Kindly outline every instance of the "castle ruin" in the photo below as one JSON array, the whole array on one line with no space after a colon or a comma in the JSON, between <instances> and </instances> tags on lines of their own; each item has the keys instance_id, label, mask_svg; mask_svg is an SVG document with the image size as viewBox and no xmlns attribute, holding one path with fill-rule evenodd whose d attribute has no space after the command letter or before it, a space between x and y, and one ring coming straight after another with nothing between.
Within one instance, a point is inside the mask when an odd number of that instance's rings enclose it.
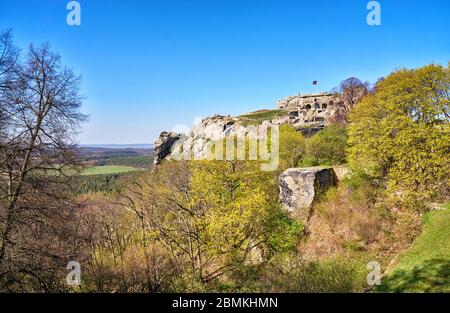
<instances>
[{"instance_id":1,"label":"castle ruin","mask_svg":"<svg viewBox=\"0 0 450 313\"><path fill-rule=\"evenodd\" d=\"M277 103L278 108L282 110L287 111L289 118L293 124L300 124L307 125L312 123L329 124L330 120L334 115L338 108L344 105L341 95L333 93L322 93L318 94L300 95L287 97L280 100Z\"/></svg>"}]
</instances>

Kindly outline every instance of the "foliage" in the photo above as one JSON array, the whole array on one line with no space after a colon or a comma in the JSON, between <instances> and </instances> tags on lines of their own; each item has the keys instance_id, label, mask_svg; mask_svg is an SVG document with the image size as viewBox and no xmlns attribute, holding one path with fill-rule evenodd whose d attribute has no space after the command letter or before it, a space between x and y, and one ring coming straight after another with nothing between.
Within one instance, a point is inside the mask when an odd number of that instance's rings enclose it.
<instances>
[{"instance_id":1,"label":"foliage","mask_svg":"<svg viewBox=\"0 0 450 313\"><path fill-rule=\"evenodd\" d=\"M450 151L450 67L445 67L438 65L429 65L418 69L410 70L402 69L391 74L375 86L375 94L366 96L351 113L351 123L349 127L349 160L352 168L361 168L372 177L384 179L389 190L394 193L404 201L412 202L416 199L430 200L447 195L449 190L450 168L450 163L448 159Z\"/></svg>"},{"instance_id":2,"label":"foliage","mask_svg":"<svg viewBox=\"0 0 450 313\"><path fill-rule=\"evenodd\" d=\"M280 134L279 155L280 163L279 167L281 171L291 168L296 167L301 159L304 157L305 151L305 140L302 134L296 131L292 126L288 125L280 125Z\"/></svg>"},{"instance_id":3,"label":"foliage","mask_svg":"<svg viewBox=\"0 0 450 313\"><path fill-rule=\"evenodd\" d=\"M92 162L96 166L121 166L125 167L144 168L150 168L152 164L153 160L153 156L130 156L128 157L117 157L99 158Z\"/></svg>"},{"instance_id":4,"label":"foliage","mask_svg":"<svg viewBox=\"0 0 450 313\"><path fill-rule=\"evenodd\" d=\"M152 160L147 149L103 150L95 148L74 149L73 139L85 117L81 112L80 78L61 64L59 56L51 51L48 45L37 48L31 46L26 59L22 59L12 43L10 31L0 35L0 138L0 290L16 292L69 291L64 281L67 260L77 260L83 264L82 292L242 291L285 292L362 292L366 286L367 261L376 257L384 266L397 252L409 247L383 281L380 291L449 291L450 227L450 209L426 213L424 233L410 246L421 227L416 213L405 209L416 199L427 200L449 196L449 104L450 68L432 65L415 70L399 70L377 84L374 93L368 95L367 85L354 78L344 81L341 88L349 108L364 98L353 110L349 132L349 159L354 173L336 187L318 195L308 225L300 225L278 203L277 172L264 172L257 161L215 161L165 162L152 172L137 169L148 167ZM307 139L290 126L282 125L280 141L280 170L301 165L336 165L346 163L347 131L343 125L333 125ZM240 116L244 124L256 124L284 115L282 110L264 110ZM79 151L83 151L86 162L103 166L89 168L79 175ZM384 199L384 188L407 202ZM422 207L422 202L414 202L415 207Z\"/></svg>"},{"instance_id":5,"label":"foliage","mask_svg":"<svg viewBox=\"0 0 450 313\"><path fill-rule=\"evenodd\" d=\"M331 125L306 140L306 150L305 157L302 161L301 164L305 166L332 165L340 165L346 163L347 135L346 127L344 125L337 124Z\"/></svg>"},{"instance_id":6,"label":"foliage","mask_svg":"<svg viewBox=\"0 0 450 313\"><path fill-rule=\"evenodd\" d=\"M291 267L287 267L287 271L284 277L289 277L289 280L283 279L273 283L284 292L305 292L309 293L326 292L362 292L366 284L366 274L367 276L366 266L367 262L338 257L323 260L319 262L306 262L298 264Z\"/></svg>"},{"instance_id":7,"label":"foliage","mask_svg":"<svg viewBox=\"0 0 450 313\"><path fill-rule=\"evenodd\" d=\"M366 280L367 270L366 268L367 260L363 258L358 258L336 257L328 258L318 261L308 261L301 258L296 254L281 254L264 265L256 267L244 267L238 270L235 274L235 279L229 288L241 292L266 292L289 293L309 293L332 292L362 292L366 286Z\"/></svg>"},{"instance_id":8,"label":"foliage","mask_svg":"<svg viewBox=\"0 0 450 313\"><path fill-rule=\"evenodd\" d=\"M446 209L430 212L424 216L424 221L425 225L422 233L414 242L408 250L401 254L397 263L382 280L382 284L377 290L387 292L450 292L450 202Z\"/></svg>"},{"instance_id":9,"label":"foliage","mask_svg":"<svg viewBox=\"0 0 450 313\"><path fill-rule=\"evenodd\" d=\"M380 243L380 236L383 232L383 228L388 226L387 222L380 213L380 210L376 202L378 189L369 182L365 182L352 188L343 184L326 192L320 202L315 205L315 212L310 221L308 227L309 236L303 240L299 248L305 255L312 259L319 259L331 256L337 256L343 254L351 254L369 251L373 245Z\"/></svg>"},{"instance_id":10,"label":"foliage","mask_svg":"<svg viewBox=\"0 0 450 313\"><path fill-rule=\"evenodd\" d=\"M268 255L273 255L294 250L300 235L304 229L305 226L293 219L287 211L274 207L276 208L269 209L267 219L266 217L265 226L268 231L267 235L268 239L267 241Z\"/></svg>"},{"instance_id":11,"label":"foliage","mask_svg":"<svg viewBox=\"0 0 450 313\"><path fill-rule=\"evenodd\" d=\"M126 238L135 238L133 247L144 254L149 253L156 259L163 257L170 262L163 269L148 265L148 273L158 272L159 277L166 277L164 284L155 284L154 276L147 277L158 290L175 291L203 291L220 289L220 285L231 277L236 270L243 267L257 266L277 254L293 250L301 227L278 207L276 181L272 173L260 171L259 162L249 161L192 161L188 163L178 162L166 162L151 173L145 173L139 178L125 179L123 192L118 201L124 209L121 219L125 218L128 222L117 228L117 234ZM97 270L90 269L98 285L101 280L96 273L106 272L104 280L104 288L111 290L115 273L120 276L120 269L113 263L104 264L105 268L97 263L99 252L103 259L113 257L105 250L96 249L90 260ZM120 289L132 290L136 288L143 290L143 285L118 283ZM129 245L113 237L114 241L107 245L123 249Z\"/></svg>"},{"instance_id":12,"label":"foliage","mask_svg":"<svg viewBox=\"0 0 450 313\"><path fill-rule=\"evenodd\" d=\"M193 195L192 200L194 205L204 204L206 211L200 222L204 227L204 238L207 242L208 247L212 253L222 253L226 251L231 251L230 257L237 257L242 251L237 251L236 247L244 248L243 254L250 252L249 248L264 239L263 234L262 223L269 206L274 204L267 195L268 185L261 182L271 183L267 174L259 170L256 162L245 162L199 161L192 163L192 181L191 188Z\"/></svg>"},{"instance_id":13,"label":"foliage","mask_svg":"<svg viewBox=\"0 0 450 313\"><path fill-rule=\"evenodd\" d=\"M80 176L73 176L71 185L72 187L71 192L75 195L89 194L96 193L111 194L115 192L122 187L123 182L132 179L138 179L140 176L145 174L145 171L134 171L130 172L105 174L84 175Z\"/></svg>"},{"instance_id":14,"label":"foliage","mask_svg":"<svg viewBox=\"0 0 450 313\"><path fill-rule=\"evenodd\" d=\"M139 219L136 219L133 213L122 209L111 203L109 199L96 194L95 200L91 199L89 209L80 212L80 226L84 234L89 234L90 238L84 250L89 254L83 258L83 278L81 292L156 292L167 288L177 270L166 250L156 242L143 241L142 226Z\"/></svg>"}]
</instances>

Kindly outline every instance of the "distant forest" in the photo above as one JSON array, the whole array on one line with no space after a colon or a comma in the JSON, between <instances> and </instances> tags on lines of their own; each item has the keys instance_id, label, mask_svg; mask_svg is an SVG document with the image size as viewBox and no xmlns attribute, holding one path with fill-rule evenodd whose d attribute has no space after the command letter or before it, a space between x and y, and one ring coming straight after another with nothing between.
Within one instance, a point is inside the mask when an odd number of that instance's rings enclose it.
<instances>
[{"instance_id":1,"label":"distant forest","mask_svg":"<svg viewBox=\"0 0 450 313\"><path fill-rule=\"evenodd\" d=\"M91 147L80 147L79 150L82 161L89 163L90 165L97 166L113 165L120 166L127 166L141 168L150 168L153 161L153 150L151 149L136 148L120 149L115 149Z\"/></svg>"}]
</instances>

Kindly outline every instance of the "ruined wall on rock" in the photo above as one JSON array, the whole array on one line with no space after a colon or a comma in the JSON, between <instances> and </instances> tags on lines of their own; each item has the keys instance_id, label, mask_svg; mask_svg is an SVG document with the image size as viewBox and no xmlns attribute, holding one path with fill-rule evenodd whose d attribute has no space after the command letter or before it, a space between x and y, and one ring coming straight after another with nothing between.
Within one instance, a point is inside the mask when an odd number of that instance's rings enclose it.
<instances>
[{"instance_id":1,"label":"ruined wall on rock","mask_svg":"<svg viewBox=\"0 0 450 313\"><path fill-rule=\"evenodd\" d=\"M348 109L340 94L332 93L319 93L321 94L300 95L287 97L282 99L277 102L277 108L286 112L286 116L278 119L280 120L271 122L281 124L288 123L300 129L305 129L309 128L319 130L328 125L338 123L347 123Z\"/></svg>"}]
</instances>

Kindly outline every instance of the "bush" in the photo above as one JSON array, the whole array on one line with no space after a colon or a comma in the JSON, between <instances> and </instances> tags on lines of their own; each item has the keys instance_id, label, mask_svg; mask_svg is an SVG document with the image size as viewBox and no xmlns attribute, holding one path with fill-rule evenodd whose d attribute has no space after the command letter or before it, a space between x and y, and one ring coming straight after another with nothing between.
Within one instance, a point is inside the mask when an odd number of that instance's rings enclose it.
<instances>
[{"instance_id":1,"label":"bush","mask_svg":"<svg viewBox=\"0 0 450 313\"><path fill-rule=\"evenodd\" d=\"M302 160L301 164L305 166L312 166L325 165L329 166L334 165L340 165L346 163L347 135L346 127L344 125L336 124L327 127L310 138L307 139L306 144L306 154Z\"/></svg>"},{"instance_id":2,"label":"bush","mask_svg":"<svg viewBox=\"0 0 450 313\"><path fill-rule=\"evenodd\" d=\"M240 271L235 273L236 285L233 286L235 291L244 292L267 292L290 293L307 293L330 292L359 292L363 291L366 285L366 278L367 272L366 268L367 260L363 259L352 259L340 257L327 259L322 261L305 261L299 258L299 255L291 254L280 255L269 263L259 267L243 267Z\"/></svg>"},{"instance_id":3,"label":"bush","mask_svg":"<svg viewBox=\"0 0 450 313\"><path fill-rule=\"evenodd\" d=\"M305 151L305 139L303 135L295 130L292 126L288 125L280 125L280 143L279 147L280 157L280 166L281 172L289 168L297 167L300 161L304 157Z\"/></svg>"}]
</instances>

